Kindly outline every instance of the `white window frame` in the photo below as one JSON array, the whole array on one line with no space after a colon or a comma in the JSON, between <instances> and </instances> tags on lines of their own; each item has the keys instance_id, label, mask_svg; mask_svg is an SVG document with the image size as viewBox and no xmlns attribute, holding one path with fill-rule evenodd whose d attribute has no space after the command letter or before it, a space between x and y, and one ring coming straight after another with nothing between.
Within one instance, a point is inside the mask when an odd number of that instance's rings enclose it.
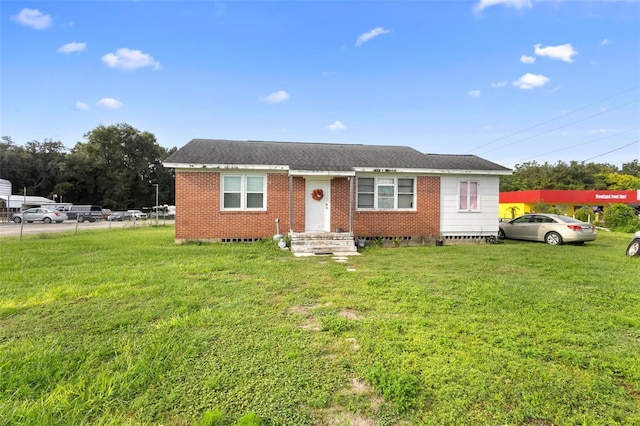
<instances>
[{"instance_id":1,"label":"white window frame","mask_svg":"<svg viewBox=\"0 0 640 426\"><path fill-rule=\"evenodd\" d=\"M417 178L413 176L357 176L356 195L356 209L362 211L416 211L416 190ZM360 179L373 179L373 201L374 199L373 207L360 207ZM411 207L405 208L398 207L399 203L399 195L407 195L407 193L399 194L399 180L403 179L412 180L412 196ZM393 186L394 190L393 199L393 207L383 208L379 208L379 188L382 186ZM371 194L371 192L367 192L366 194Z\"/></svg>"},{"instance_id":2,"label":"white window frame","mask_svg":"<svg viewBox=\"0 0 640 426\"><path fill-rule=\"evenodd\" d=\"M232 174L221 174L220 189L220 210L225 211L267 211L267 176L262 174L238 174L234 173ZM247 207L247 196L252 193L261 193L262 195L263 206L258 208L252 207ZM240 193L240 207L225 207L225 193ZM239 191L225 191L225 178L230 177L240 178L241 187ZM248 178L254 178L257 177L262 178L262 191L249 191L247 182Z\"/></svg>"},{"instance_id":3,"label":"white window frame","mask_svg":"<svg viewBox=\"0 0 640 426\"><path fill-rule=\"evenodd\" d=\"M477 180L459 180L458 185L458 195L457 199L458 209L459 212L477 212L481 211L480 182ZM475 185L475 207L473 207L473 203L474 195L471 189Z\"/></svg>"}]
</instances>

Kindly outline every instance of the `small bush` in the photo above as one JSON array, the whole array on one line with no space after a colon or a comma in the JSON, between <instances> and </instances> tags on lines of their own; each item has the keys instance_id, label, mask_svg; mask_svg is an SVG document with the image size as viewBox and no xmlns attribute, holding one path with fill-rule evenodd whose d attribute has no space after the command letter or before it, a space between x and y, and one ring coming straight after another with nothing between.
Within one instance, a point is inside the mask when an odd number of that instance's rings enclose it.
<instances>
[{"instance_id":1,"label":"small bush","mask_svg":"<svg viewBox=\"0 0 640 426\"><path fill-rule=\"evenodd\" d=\"M613 204L604 210L604 221L607 227L612 230L626 232L635 232L640 229L640 219L636 216L635 211L632 207L625 204Z\"/></svg>"},{"instance_id":2,"label":"small bush","mask_svg":"<svg viewBox=\"0 0 640 426\"><path fill-rule=\"evenodd\" d=\"M590 217L592 214L592 210L587 206L585 206L575 211L574 214L575 218L584 222L588 222L590 221Z\"/></svg>"}]
</instances>

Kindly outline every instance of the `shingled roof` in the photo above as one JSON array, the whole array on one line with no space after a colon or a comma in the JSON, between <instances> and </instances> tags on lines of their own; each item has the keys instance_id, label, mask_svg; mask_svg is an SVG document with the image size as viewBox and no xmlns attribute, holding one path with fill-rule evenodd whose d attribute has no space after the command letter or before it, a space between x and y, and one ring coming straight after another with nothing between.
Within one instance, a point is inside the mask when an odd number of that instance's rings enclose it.
<instances>
[{"instance_id":1,"label":"shingled roof","mask_svg":"<svg viewBox=\"0 0 640 426\"><path fill-rule=\"evenodd\" d=\"M424 154L410 147L401 146L284 142L216 140L210 139L194 139L178 150L164 161L165 167L176 167L250 165L281 166L293 170L326 171L349 171L359 168L364 168L479 171L508 172L510 169L473 155L454 155Z\"/></svg>"}]
</instances>

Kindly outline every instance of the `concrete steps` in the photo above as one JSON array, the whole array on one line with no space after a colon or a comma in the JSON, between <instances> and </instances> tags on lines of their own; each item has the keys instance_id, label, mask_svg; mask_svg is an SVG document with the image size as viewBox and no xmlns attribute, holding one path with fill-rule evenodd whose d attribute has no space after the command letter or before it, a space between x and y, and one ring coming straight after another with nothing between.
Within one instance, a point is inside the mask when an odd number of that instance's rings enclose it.
<instances>
[{"instance_id":1,"label":"concrete steps","mask_svg":"<svg viewBox=\"0 0 640 426\"><path fill-rule=\"evenodd\" d=\"M331 232L322 233L314 232L310 233L295 233L291 234L291 252L297 256L330 254L351 255L358 255L353 234L349 233L329 233Z\"/></svg>"}]
</instances>

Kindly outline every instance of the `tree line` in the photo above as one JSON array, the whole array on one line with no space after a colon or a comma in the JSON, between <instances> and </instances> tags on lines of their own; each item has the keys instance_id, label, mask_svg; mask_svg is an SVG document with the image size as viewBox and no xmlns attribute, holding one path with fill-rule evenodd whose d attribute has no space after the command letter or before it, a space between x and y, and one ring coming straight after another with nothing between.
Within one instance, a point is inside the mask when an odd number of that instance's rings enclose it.
<instances>
[{"instance_id":1,"label":"tree line","mask_svg":"<svg viewBox=\"0 0 640 426\"><path fill-rule=\"evenodd\" d=\"M100 125L84 135L85 142L79 142L69 151L61 141L50 139L42 141L30 141L22 145L17 144L8 136L3 136L0 146L0 178L8 180L12 183L13 193L23 194L23 187L28 195L37 195L64 202L99 205L114 210L124 210L131 208L151 207L155 205L157 187L159 204L175 205L175 175L173 170L162 167L162 161L178 148L166 149L160 146L152 133L138 130L125 123L107 126Z\"/></svg>"},{"instance_id":2,"label":"tree line","mask_svg":"<svg viewBox=\"0 0 640 426\"><path fill-rule=\"evenodd\" d=\"M545 163L541 164L534 161L516 165L512 175L500 178L500 191L540 190L544 189L551 190L633 190L640 189L640 164L637 158L627 163L623 163L622 168L606 163L588 163L573 161L568 163L560 161L554 164Z\"/></svg>"}]
</instances>

